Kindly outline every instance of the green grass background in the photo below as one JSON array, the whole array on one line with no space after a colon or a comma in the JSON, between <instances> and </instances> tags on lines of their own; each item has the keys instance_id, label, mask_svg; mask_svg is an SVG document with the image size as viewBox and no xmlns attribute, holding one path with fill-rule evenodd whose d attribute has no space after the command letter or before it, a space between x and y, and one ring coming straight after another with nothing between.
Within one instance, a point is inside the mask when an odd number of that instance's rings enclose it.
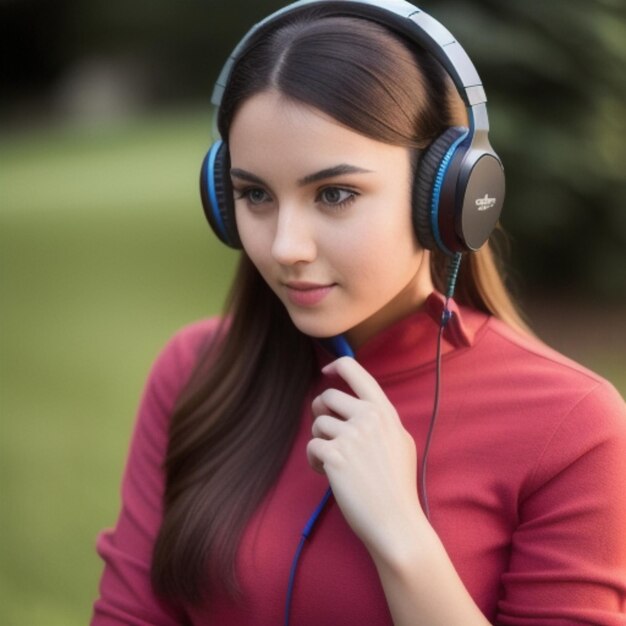
<instances>
[{"instance_id":1,"label":"green grass background","mask_svg":"<svg viewBox=\"0 0 626 626\"><path fill-rule=\"evenodd\" d=\"M201 160L210 140L210 115L205 111L158 116L123 125L32 131L4 138L0 150L0 269L1 273L0 506L0 623L4 626L72 626L87 623L101 567L93 546L98 529L114 522L118 507L118 487L138 398L152 358L177 327L220 310L236 256L215 241L202 215L197 193L197 179Z\"/></svg>"},{"instance_id":2,"label":"green grass background","mask_svg":"<svg viewBox=\"0 0 626 626\"><path fill-rule=\"evenodd\" d=\"M98 530L114 522L119 505L118 488L137 403L149 367L158 350L175 329L195 319L220 311L237 256L217 243L204 222L196 190L200 162L210 141L210 115L192 110L153 116L121 124L33 129L4 136L0 146L0 621L3 626L79 626L88 622L101 568L93 546ZM574 328L570 353L611 378L625 393L626 376L614 341L580 344ZM567 316L554 325L554 339L567 335ZM539 315L549 322L551 307Z\"/></svg>"}]
</instances>

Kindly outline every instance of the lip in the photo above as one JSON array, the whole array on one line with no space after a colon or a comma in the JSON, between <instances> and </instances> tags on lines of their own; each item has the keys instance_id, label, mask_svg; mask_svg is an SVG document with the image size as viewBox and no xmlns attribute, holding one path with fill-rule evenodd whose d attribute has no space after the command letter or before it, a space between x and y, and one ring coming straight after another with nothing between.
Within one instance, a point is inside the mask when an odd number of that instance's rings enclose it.
<instances>
[{"instance_id":1,"label":"lip","mask_svg":"<svg viewBox=\"0 0 626 626\"><path fill-rule=\"evenodd\" d=\"M306 307L314 306L321 302L335 286L334 284L322 284L298 281L284 283L289 300L296 305Z\"/></svg>"}]
</instances>

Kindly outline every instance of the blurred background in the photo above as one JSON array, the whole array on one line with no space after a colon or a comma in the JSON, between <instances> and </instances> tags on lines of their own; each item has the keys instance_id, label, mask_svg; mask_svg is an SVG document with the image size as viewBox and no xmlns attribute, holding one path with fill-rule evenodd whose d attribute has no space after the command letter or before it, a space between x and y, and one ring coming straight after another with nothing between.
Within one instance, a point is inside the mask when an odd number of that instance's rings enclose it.
<instances>
[{"instance_id":1,"label":"blurred background","mask_svg":"<svg viewBox=\"0 0 626 626\"><path fill-rule=\"evenodd\" d=\"M119 504L118 488L137 403L149 366L166 339L180 326L220 310L237 255L219 246L204 223L197 191L198 168L211 139L210 90L224 59L250 25L284 3L265 0L134 0L0 0L0 598L0 624L8 626L77 626L88 622L101 568L93 546L98 530L114 523ZM420 5L449 27L473 57L489 93L493 143L506 165L508 190L503 222L510 235L509 276L532 326L544 340L603 374L626 394L626 213L625 209L626 23L624 0L426 0Z\"/></svg>"}]
</instances>

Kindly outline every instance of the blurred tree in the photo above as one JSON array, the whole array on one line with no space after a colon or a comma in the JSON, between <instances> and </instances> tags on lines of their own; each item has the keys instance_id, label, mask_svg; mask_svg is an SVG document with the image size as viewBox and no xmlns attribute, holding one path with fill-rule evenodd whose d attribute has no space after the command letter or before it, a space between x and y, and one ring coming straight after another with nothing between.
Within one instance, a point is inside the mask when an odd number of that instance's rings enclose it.
<instances>
[{"instance_id":1,"label":"blurred tree","mask_svg":"<svg viewBox=\"0 0 626 626\"><path fill-rule=\"evenodd\" d=\"M60 78L69 61L65 56L66 52L62 37L66 30L70 15L70 0L58 0L54 4L41 0L0 0L0 105L4 110L11 104L14 111L20 104L30 99L35 100L48 90L53 88L54 82Z\"/></svg>"},{"instance_id":2,"label":"blurred tree","mask_svg":"<svg viewBox=\"0 0 626 626\"><path fill-rule=\"evenodd\" d=\"M449 27L474 59L489 94L493 143L506 165L508 192L503 222L513 238L514 266L522 268L526 291L545 288L578 292L626 301L626 214L622 205L625 190L626 50L626 3L622 0L425 0L418 4ZM45 104L66 77L86 58L108 59L112 68L136 68L126 80L144 90L143 103L161 103L210 97L213 80L227 54L251 24L285 3L272 0L182 0L136 0L130 3L117 0L0 0L0 42L4 66L0 83L0 111L7 120L15 119L16 110L33 110L33 103Z\"/></svg>"},{"instance_id":3,"label":"blurred tree","mask_svg":"<svg viewBox=\"0 0 626 626\"><path fill-rule=\"evenodd\" d=\"M626 214L624 210L626 146L626 4L621 0L569 0L565 1L517 0L504 3L493 0L424 0L421 5L450 28L475 60L489 95L493 141L507 168L507 199L503 222L514 238L515 265L523 268L527 284L561 291L569 288L626 302Z\"/></svg>"}]
</instances>

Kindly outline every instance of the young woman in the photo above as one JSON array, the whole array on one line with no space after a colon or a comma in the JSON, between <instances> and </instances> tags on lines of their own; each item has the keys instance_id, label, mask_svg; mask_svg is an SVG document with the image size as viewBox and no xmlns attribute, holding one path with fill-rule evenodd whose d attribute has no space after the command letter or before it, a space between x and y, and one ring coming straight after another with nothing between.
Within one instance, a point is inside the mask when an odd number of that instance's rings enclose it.
<instances>
[{"instance_id":1,"label":"young woman","mask_svg":"<svg viewBox=\"0 0 626 626\"><path fill-rule=\"evenodd\" d=\"M225 143L214 146L203 168L203 194L209 219L224 241L244 249L224 318L196 323L178 332L156 360L144 393L123 484L123 507L115 529L102 533L97 547L106 563L92 624L332 625L626 624L626 414L623 401L609 383L539 343L527 330L503 284L488 238L504 191L499 164L486 139L487 123L481 87L462 53L447 53L444 29L406 3L321 2L297 3L265 22L244 40L218 87L220 133ZM459 149L472 163L466 176L457 156ZM452 173L461 180L449 188Z\"/></svg>"}]
</instances>

